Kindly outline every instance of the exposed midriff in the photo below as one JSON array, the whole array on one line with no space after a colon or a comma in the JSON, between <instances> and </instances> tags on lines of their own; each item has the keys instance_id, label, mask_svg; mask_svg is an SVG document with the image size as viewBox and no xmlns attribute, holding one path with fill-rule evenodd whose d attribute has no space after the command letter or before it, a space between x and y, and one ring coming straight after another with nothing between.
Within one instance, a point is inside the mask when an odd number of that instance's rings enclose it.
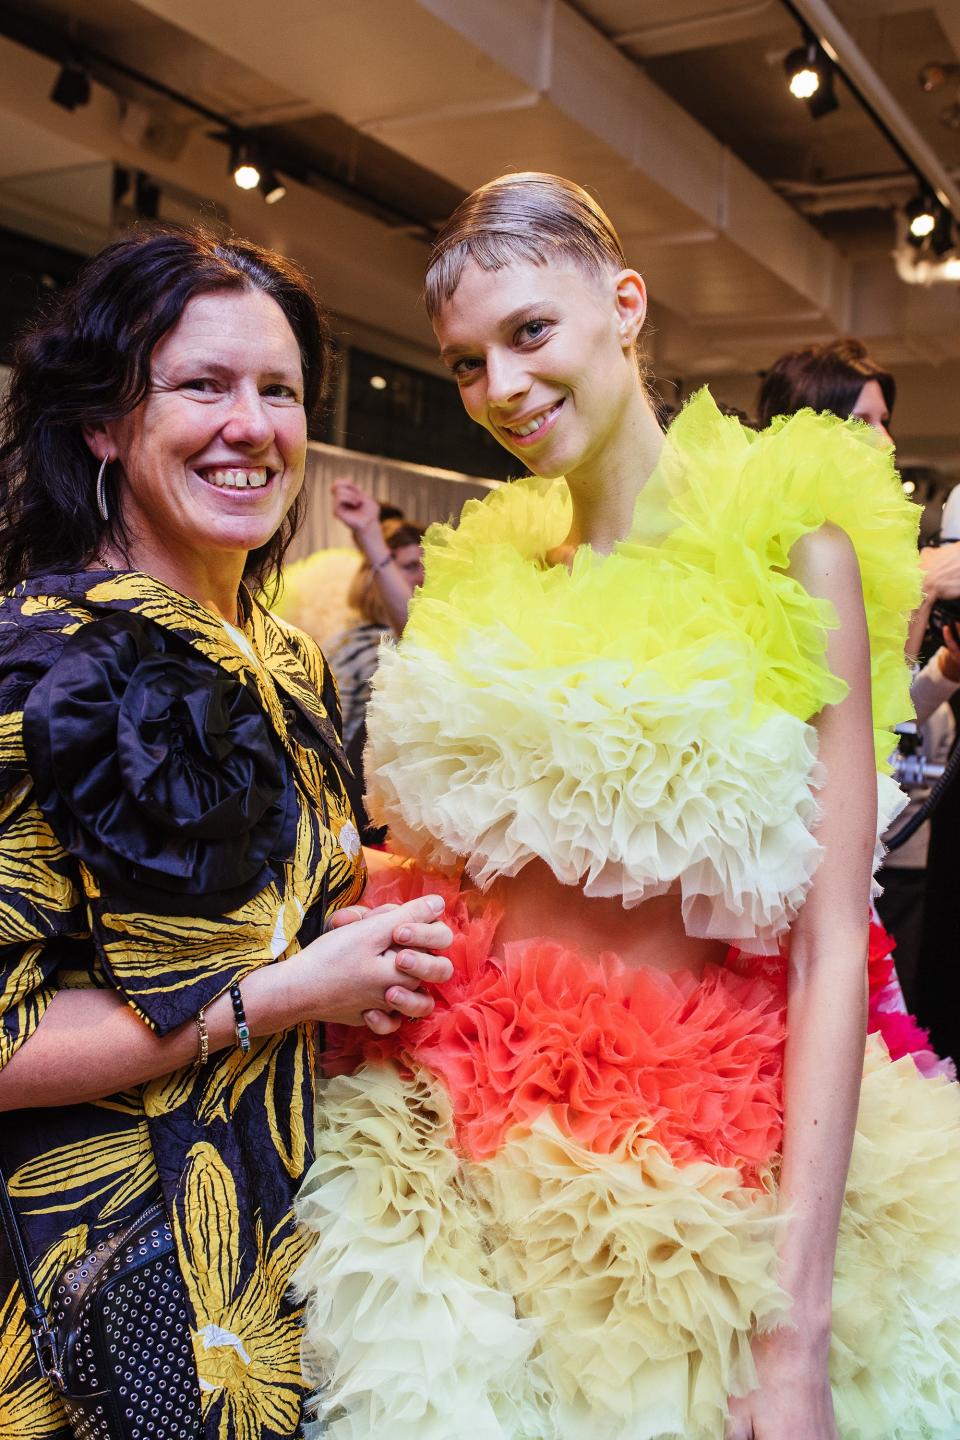
<instances>
[{"instance_id":1,"label":"exposed midriff","mask_svg":"<svg viewBox=\"0 0 960 1440\"><path fill-rule=\"evenodd\" d=\"M503 919L497 930L496 948L501 951L508 943L538 938L552 939L591 955L612 950L629 966L649 965L667 971L686 969L700 976L708 962L722 963L729 947L722 941L690 937L684 931L680 894L670 893L651 898L627 910L618 897L587 897L579 887L561 884L544 862L534 859L516 876L499 880L490 893L503 908Z\"/></svg>"}]
</instances>

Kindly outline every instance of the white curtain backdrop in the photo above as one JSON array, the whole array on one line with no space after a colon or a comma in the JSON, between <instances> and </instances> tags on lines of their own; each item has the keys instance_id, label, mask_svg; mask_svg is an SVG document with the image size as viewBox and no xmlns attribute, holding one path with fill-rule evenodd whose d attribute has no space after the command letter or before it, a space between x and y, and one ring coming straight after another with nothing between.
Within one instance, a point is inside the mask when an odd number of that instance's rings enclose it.
<instances>
[{"instance_id":1,"label":"white curtain backdrop","mask_svg":"<svg viewBox=\"0 0 960 1440\"><path fill-rule=\"evenodd\" d=\"M423 525L436 521L458 518L466 499L481 497L500 482L383 458L311 441L306 470L307 516L304 525L288 553L288 562L302 558L319 549L344 546L350 543L350 532L332 515L331 483L338 478L349 479L378 499L398 506L409 519Z\"/></svg>"}]
</instances>

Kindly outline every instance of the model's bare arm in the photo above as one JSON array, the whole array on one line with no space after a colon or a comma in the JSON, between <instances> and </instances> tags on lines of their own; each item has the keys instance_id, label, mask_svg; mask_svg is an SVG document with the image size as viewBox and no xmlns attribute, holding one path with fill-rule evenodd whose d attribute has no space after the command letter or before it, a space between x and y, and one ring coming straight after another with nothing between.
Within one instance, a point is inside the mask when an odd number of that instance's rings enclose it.
<instances>
[{"instance_id":1,"label":"model's bare arm","mask_svg":"<svg viewBox=\"0 0 960 1440\"><path fill-rule=\"evenodd\" d=\"M811 594L832 601L841 624L828 638L828 663L833 673L846 681L850 690L843 702L825 708L817 720L819 752L827 777L820 795L823 816L817 832L824 854L807 898L791 932L788 987L788 1038L785 1063L785 1122L780 1196L789 1219L781 1252L781 1279L793 1299L792 1326L760 1339L755 1347L761 1386L755 1394L734 1406L733 1440L788 1434L795 1440L834 1440L837 1434L827 1373L835 1250L859 1098L866 1024L866 965L869 888L876 827L876 783L871 711L869 647L858 566L852 545L842 532L826 527L796 543L791 557L793 574Z\"/></svg>"}]
</instances>

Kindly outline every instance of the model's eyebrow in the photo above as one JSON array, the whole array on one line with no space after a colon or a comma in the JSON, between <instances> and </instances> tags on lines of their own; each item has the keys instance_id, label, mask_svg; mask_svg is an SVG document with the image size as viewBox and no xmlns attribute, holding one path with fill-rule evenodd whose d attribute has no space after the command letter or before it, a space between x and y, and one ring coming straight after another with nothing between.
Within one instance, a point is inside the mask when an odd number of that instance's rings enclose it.
<instances>
[{"instance_id":1,"label":"model's eyebrow","mask_svg":"<svg viewBox=\"0 0 960 1440\"><path fill-rule=\"evenodd\" d=\"M550 307L547 301L532 300L515 309L502 319L498 324L498 328L504 332L509 332L515 329L524 321ZM472 347L465 345L451 345L442 348L440 354L443 359L470 353Z\"/></svg>"}]
</instances>

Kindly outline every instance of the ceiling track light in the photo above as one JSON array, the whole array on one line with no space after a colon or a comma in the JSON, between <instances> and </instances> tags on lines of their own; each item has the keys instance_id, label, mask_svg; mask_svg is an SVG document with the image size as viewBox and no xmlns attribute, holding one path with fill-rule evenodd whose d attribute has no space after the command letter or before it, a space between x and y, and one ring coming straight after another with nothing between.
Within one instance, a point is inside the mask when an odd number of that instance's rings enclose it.
<instances>
[{"instance_id":1,"label":"ceiling track light","mask_svg":"<svg viewBox=\"0 0 960 1440\"><path fill-rule=\"evenodd\" d=\"M920 191L904 210L908 229L908 238L911 244L918 247L922 245L933 235L938 223L938 213L942 209L931 195Z\"/></svg>"},{"instance_id":2,"label":"ceiling track light","mask_svg":"<svg viewBox=\"0 0 960 1440\"><path fill-rule=\"evenodd\" d=\"M950 79L956 79L960 74L960 63L948 61L944 62L930 62L921 67L917 77L919 87L926 93L931 93L944 87Z\"/></svg>"},{"instance_id":3,"label":"ceiling track light","mask_svg":"<svg viewBox=\"0 0 960 1440\"><path fill-rule=\"evenodd\" d=\"M784 62L790 93L797 99L805 101L812 118L818 119L839 107L835 92L835 67L814 37L808 37L804 44L788 52Z\"/></svg>"},{"instance_id":4,"label":"ceiling track light","mask_svg":"<svg viewBox=\"0 0 960 1440\"><path fill-rule=\"evenodd\" d=\"M247 191L255 190L261 182L261 170L256 161L252 147L246 140L236 139L230 145L229 172L238 188Z\"/></svg>"},{"instance_id":5,"label":"ceiling track light","mask_svg":"<svg viewBox=\"0 0 960 1440\"><path fill-rule=\"evenodd\" d=\"M283 181L271 167L265 166L260 176L259 185L260 192L266 204L272 205L283 199L286 194L286 187Z\"/></svg>"},{"instance_id":6,"label":"ceiling track light","mask_svg":"<svg viewBox=\"0 0 960 1440\"><path fill-rule=\"evenodd\" d=\"M258 189L265 203L272 205L283 199L287 192L285 182L267 161L257 143L248 137L234 134L230 138L230 150L228 170L236 185L245 192Z\"/></svg>"},{"instance_id":7,"label":"ceiling track light","mask_svg":"<svg viewBox=\"0 0 960 1440\"><path fill-rule=\"evenodd\" d=\"M91 98L91 83L89 74L83 67L74 63L65 63L60 70L49 97L52 102L70 112L89 103Z\"/></svg>"}]
</instances>

